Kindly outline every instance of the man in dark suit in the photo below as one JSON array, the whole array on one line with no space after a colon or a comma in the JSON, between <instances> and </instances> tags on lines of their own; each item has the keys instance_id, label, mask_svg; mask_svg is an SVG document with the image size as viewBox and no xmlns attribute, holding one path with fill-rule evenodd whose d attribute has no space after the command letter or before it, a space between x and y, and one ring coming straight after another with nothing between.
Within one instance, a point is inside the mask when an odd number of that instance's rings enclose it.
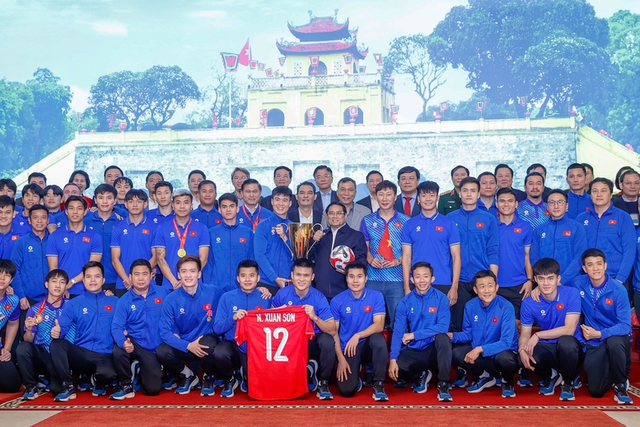
<instances>
[{"instance_id":1,"label":"man in dark suit","mask_svg":"<svg viewBox=\"0 0 640 427\"><path fill-rule=\"evenodd\" d=\"M313 237L318 243L313 246L309 253L309 259L315 262L315 287L320 291L330 300L341 292L347 289L345 274L343 269L333 267L330 262L332 250L341 245L349 247L353 252L356 261L366 264L367 247L362 233L353 229L346 224L346 207L338 202L330 204L326 210L329 226L325 232L317 231Z\"/></svg>"},{"instance_id":2,"label":"man in dark suit","mask_svg":"<svg viewBox=\"0 0 640 427\"><path fill-rule=\"evenodd\" d=\"M417 216L420 212L420 207L417 201L417 188L420 181L420 173L418 169L412 166L405 166L398 171L398 183L401 193L397 198L394 207L395 210L411 217Z\"/></svg>"},{"instance_id":3,"label":"man in dark suit","mask_svg":"<svg viewBox=\"0 0 640 427\"><path fill-rule=\"evenodd\" d=\"M292 181L292 170L285 166L279 166L274 169L274 180L275 186L285 186L289 187ZM269 210L273 210L272 202L271 201L273 196L269 195L261 199L260 205ZM296 199L294 198L291 205L290 212L296 211L298 207Z\"/></svg>"},{"instance_id":4,"label":"man in dark suit","mask_svg":"<svg viewBox=\"0 0 640 427\"><path fill-rule=\"evenodd\" d=\"M332 171L330 167L326 165L318 165L315 169L313 174L317 188L320 190L316 193L317 197L314 204L314 209L324 212L330 203L337 202L338 200L337 193L331 189L333 178Z\"/></svg>"},{"instance_id":5,"label":"man in dark suit","mask_svg":"<svg viewBox=\"0 0 640 427\"><path fill-rule=\"evenodd\" d=\"M512 168L506 164L498 164L494 170L494 175L496 176L497 184L497 189L506 188L510 188L516 193L516 197L518 202L524 201L527 197L526 192L515 188L513 188L513 182L514 172Z\"/></svg>"},{"instance_id":6,"label":"man in dark suit","mask_svg":"<svg viewBox=\"0 0 640 427\"><path fill-rule=\"evenodd\" d=\"M369 195L357 201L356 203L363 206L370 208L371 212L375 212L378 210L379 206L377 202L376 197L375 189L378 184L383 181L384 178L380 172L376 170L372 170L367 174L366 179L366 185L370 193Z\"/></svg>"},{"instance_id":7,"label":"man in dark suit","mask_svg":"<svg viewBox=\"0 0 640 427\"><path fill-rule=\"evenodd\" d=\"M636 228L639 226L639 208L638 203L640 187L640 175L637 171L630 169L621 175L620 180L622 192L621 196L613 201L614 206L628 213L631 217Z\"/></svg>"},{"instance_id":8,"label":"man in dark suit","mask_svg":"<svg viewBox=\"0 0 640 427\"><path fill-rule=\"evenodd\" d=\"M314 203L317 198L314 185L310 182L305 181L297 186L296 198L299 206L294 210L290 210L288 214L288 219L293 222L300 223L320 224L321 225L320 229L324 229L326 225L323 221L323 211L314 208Z\"/></svg>"}]
</instances>

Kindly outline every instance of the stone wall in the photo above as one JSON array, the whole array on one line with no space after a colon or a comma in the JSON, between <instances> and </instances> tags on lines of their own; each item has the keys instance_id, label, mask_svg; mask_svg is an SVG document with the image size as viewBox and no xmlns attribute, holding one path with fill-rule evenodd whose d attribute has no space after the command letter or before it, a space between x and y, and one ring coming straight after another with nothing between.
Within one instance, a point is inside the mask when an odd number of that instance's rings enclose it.
<instances>
[{"instance_id":1,"label":"stone wall","mask_svg":"<svg viewBox=\"0 0 640 427\"><path fill-rule=\"evenodd\" d=\"M426 179L438 181L443 191L451 188L450 169L458 164L467 165L473 176L490 169L499 163L509 163L516 172L515 186L522 187L527 165L536 162L542 163L548 168L548 186L566 186L564 180L566 165L576 161L576 127L509 131L434 133L368 133L354 132L350 135L329 135L245 137L239 132L236 138L218 138L213 131L176 133L167 139L167 131L157 132L157 137L149 135L130 141L115 133L110 141L103 136L92 141L90 136L77 142L75 161L77 168L86 170L97 184L107 165L118 164L133 181L136 187L142 187L147 171L154 169L160 170L177 187L185 187L189 170L201 169L218 184L218 194L231 190L230 174L234 167L239 166L249 169L254 177L271 188L274 167L282 164L294 170L294 185L312 177L313 169L319 164L329 164L334 172L334 188L338 179L349 175L361 184L369 170L376 169L395 182L397 170L406 165L415 165Z\"/></svg>"}]
</instances>

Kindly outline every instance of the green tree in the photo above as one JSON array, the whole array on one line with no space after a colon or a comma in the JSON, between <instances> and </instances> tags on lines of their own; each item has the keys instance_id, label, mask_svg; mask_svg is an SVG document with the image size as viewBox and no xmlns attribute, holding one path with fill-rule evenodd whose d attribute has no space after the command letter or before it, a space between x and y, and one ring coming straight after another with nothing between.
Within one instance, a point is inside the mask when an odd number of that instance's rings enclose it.
<instances>
[{"instance_id":1,"label":"green tree","mask_svg":"<svg viewBox=\"0 0 640 427\"><path fill-rule=\"evenodd\" d=\"M557 108L568 98L574 99L582 105L597 101L601 95L600 91L607 79L609 59L605 48L608 42L608 28L606 20L596 17L593 7L584 0L527 0L469 0L469 6L455 6L435 28L429 48L432 60L440 64L450 64L455 68L461 67L470 73L468 87L477 91L484 91L495 102L512 103L521 117L525 111L516 100L521 96L526 96L531 102L541 104L538 116L542 117L550 106ZM590 84L582 84L583 77Z\"/></svg>"},{"instance_id":2,"label":"green tree","mask_svg":"<svg viewBox=\"0 0 640 427\"><path fill-rule=\"evenodd\" d=\"M200 96L200 92L193 79L178 67L155 66L143 72L121 71L100 77L95 85L91 86L89 102L92 114L96 116L100 122L99 131L109 130L109 120L112 114L116 119L125 121L128 129L136 130L142 121L150 120L155 126L160 126L170 120L177 108L185 108L187 100L197 100Z\"/></svg>"},{"instance_id":3,"label":"green tree","mask_svg":"<svg viewBox=\"0 0 640 427\"><path fill-rule=\"evenodd\" d=\"M428 107L427 115L425 117L419 116L417 121L435 121L435 113L440 114L442 120L476 120L480 118L489 119L498 119L513 118L517 117L515 109L511 106L503 103L496 103L491 101L484 92L476 92L467 100L461 101L457 103L449 103L447 111L441 112L440 105L432 105ZM478 111L477 107L479 102L483 103L482 111Z\"/></svg>"},{"instance_id":4,"label":"green tree","mask_svg":"<svg viewBox=\"0 0 640 427\"><path fill-rule=\"evenodd\" d=\"M403 36L393 39L390 44L390 48L388 53L384 60L384 71L386 75L390 75L394 72L401 74L408 75L411 81L414 86L414 90L422 100L422 116L426 116L426 110L428 102L434 97L437 89L446 82L443 75L447 67L443 64L435 64L431 62L429 58L428 47L430 42L430 38L422 34L416 34L408 36Z\"/></svg>"}]
</instances>

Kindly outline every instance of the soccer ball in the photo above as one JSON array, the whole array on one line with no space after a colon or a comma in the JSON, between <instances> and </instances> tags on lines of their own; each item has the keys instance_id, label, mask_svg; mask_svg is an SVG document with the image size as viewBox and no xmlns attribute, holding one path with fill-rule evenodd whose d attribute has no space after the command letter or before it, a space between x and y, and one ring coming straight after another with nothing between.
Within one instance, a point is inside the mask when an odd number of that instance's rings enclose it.
<instances>
[{"instance_id":1,"label":"soccer ball","mask_svg":"<svg viewBox=\"0 0 640 427\"><path fill-rule=\"evenodd\" d=\"M336 269L343 269L351 262L355 260L355 256L351 248L345 245L337 245L332 251L330 255L330 262L332 266Z\"/></svg>"}]
</instances>

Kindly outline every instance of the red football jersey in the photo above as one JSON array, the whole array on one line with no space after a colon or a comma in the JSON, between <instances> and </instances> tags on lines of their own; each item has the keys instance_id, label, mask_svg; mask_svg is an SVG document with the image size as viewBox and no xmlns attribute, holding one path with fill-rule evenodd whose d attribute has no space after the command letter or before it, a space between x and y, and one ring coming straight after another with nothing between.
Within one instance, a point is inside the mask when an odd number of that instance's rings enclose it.
<instances>
[{"instance_id":1,"label":"red football jersey","mask_svg":"<svg viewBox=\"0 0 640 427\"><path fill-rule=\"evenodd\" d=\"M235 334L235 340L239 345L247 341L248 374L249 396L258 400L280 400L296 398L308 392L307 378L308 342L314 335L314 328L303 307L299 306L293 306L266 310L252 310L243 318L238 321Z\"/></svg>"}]
</instances>

